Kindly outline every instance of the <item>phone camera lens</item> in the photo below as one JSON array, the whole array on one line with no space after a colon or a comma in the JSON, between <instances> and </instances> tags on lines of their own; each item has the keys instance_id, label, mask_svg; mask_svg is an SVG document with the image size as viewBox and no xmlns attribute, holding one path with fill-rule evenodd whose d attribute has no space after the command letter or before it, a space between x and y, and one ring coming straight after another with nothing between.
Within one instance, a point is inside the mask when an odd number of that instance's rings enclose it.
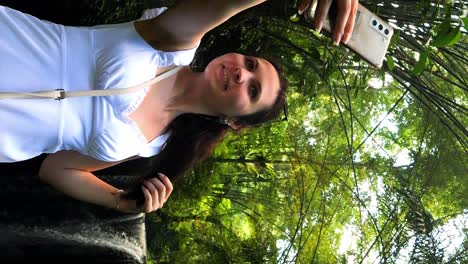
<instances>
[{"instance_id":1,"label":"phone camera lens","mask_svg":"<svg viewBox=\"0 0 468 264\"><path fill-rule=\"evenodd\" d=\"M389 34L389 30L387 29L386 28L384 32L386 36L387 35Z\"/></svg>"},{"instance_id":2,"label":"phone camera lens","mask_svg":"<svg viewBox=\"0 0 468 264\"><path fill-rule=\"evenodd\" d=\"M372 23L373 26L376 26L377 25L377 21L375 20L373 20Z\"/></svg>"},{"instance_id":3,"label":"phone camera lens","mask_svg":"<svg viewBox=\"0 0 468 264\"><path fill-rule=\"evenodd\" d=\"M379 25L378 28L379 30L383 30L383 26L381 25Z\"/></svg>"}]
</instances>

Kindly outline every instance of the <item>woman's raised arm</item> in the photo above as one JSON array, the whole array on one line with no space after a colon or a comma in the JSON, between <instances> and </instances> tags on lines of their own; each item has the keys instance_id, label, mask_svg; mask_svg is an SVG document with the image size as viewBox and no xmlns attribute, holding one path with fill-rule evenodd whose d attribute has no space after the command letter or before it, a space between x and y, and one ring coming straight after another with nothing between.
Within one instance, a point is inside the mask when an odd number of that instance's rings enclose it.
<instances>
[{"instance_id":1,"label":"woman's raised arm","mask_svg":"<svg viewBox=\"0 0 468 264\"><path fill-rule=\"evenodd\" d=\"M155 48L160 50L169 51L181 50L193 48L201 39L205 33L224 22L239 12L266 1L267 0L180 0L172 7L159 16L149 20L143 21L137 21L135 24L137 30L142 37Z\"/></svg>"}]
</instances>

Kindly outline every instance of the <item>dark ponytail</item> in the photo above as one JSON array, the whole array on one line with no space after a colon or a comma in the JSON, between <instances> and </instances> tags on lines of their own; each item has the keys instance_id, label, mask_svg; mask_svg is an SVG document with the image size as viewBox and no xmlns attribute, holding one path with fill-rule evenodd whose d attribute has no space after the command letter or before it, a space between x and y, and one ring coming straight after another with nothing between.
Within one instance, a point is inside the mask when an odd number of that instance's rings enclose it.
<instances>
[{"instance_id":1,"label":"dark ponytail","mask_svg":"<svg viewBox=\"0 0 468 264\"><path fill-rule=\"evenodd\" d=\"M221 142L230 128L228 125L212 120L208 119L203 116L195 114L183 114L175 119L169 126L170 135L163 150L155 157L152 171L146 177L151 177L160 172L168 176L172 180L184 174L190 168L210 155L217 144Z\"/></svg>"}]
</instances>

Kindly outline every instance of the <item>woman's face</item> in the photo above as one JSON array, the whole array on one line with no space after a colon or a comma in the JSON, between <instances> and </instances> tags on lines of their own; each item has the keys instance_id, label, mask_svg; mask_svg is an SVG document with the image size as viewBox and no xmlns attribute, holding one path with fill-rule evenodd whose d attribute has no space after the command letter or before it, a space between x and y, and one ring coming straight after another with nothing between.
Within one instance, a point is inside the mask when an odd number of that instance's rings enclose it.
<instances>
[{"instance_id":1,"label":"woman's face","mask_svg":"<svg viewBox=\"0 0 468 264\"><path fill-rule=\"evenodd\" d=\"M227 117L233 117L251 114L271 107L274 103L279 93L280 83L278 73L271 63L264 59L256 57L251 57L236 53L230 53L222 56L218 57L209 63L204 72L204 77L208 82L209 86L206 103L210 106L213 111Z\"/></svg>"}]
</instances>

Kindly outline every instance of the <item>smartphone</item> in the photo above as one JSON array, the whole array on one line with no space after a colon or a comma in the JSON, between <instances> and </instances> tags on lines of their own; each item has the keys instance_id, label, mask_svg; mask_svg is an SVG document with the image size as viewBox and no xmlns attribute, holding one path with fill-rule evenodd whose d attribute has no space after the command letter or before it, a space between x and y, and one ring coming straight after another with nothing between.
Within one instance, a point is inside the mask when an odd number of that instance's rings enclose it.
<instances>
[{"instance_id":1,"label":"smartphone","mask_svg":"<svg viewBox=\"0 0 468 264\"><path fill-rule=\"evenodd\" d=\"M393 28L386 22L360 4L358 4L354 28L350 40L345 45L356 53L362 58L375 67L380 69L383 63L389 44L394 32ZM337 12L337 6L336 1L330 0L319 0L322 1L326 1L328 12L328 14L324 21L322 29L330 35L335 24ZM312 0L309 7L304 12L305 18L311 23L313 23L318 0Z\"/></svg>"}]
</instances>

